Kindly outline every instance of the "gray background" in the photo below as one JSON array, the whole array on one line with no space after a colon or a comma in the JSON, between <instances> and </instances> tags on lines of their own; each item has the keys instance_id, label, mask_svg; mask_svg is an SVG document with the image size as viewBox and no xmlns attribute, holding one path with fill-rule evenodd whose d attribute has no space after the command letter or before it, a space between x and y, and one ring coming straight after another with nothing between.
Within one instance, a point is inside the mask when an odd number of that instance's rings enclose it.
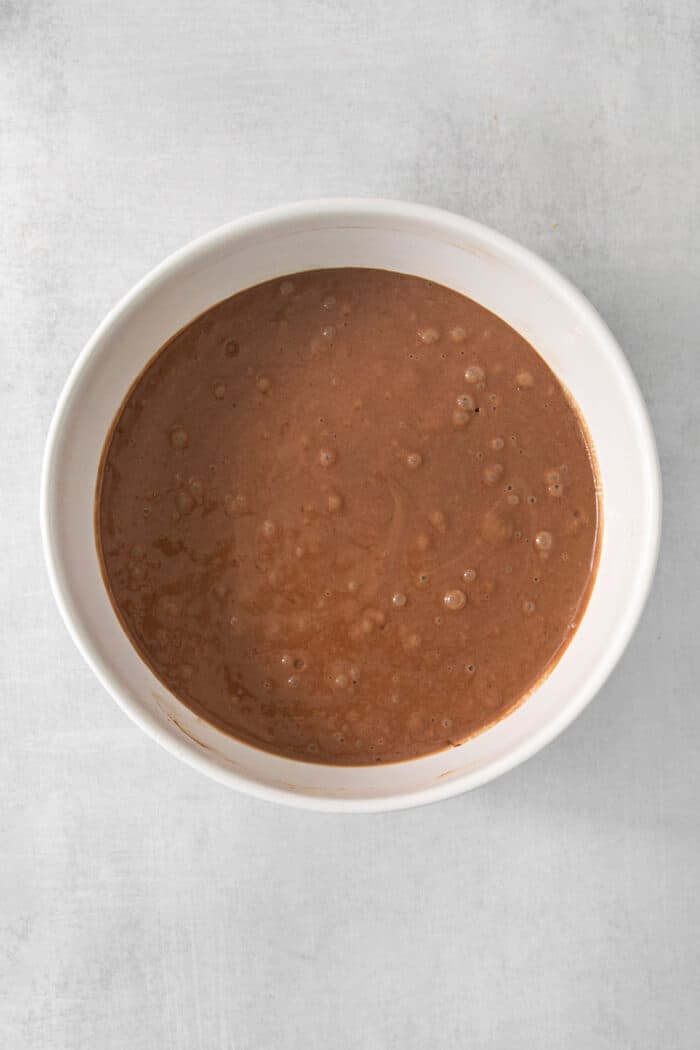
<instances>
[{"instance_id":1,"label":"gray background","mask_svg":"<svg viewBox=\"0 0 700 1050\"><path fill-rule=\"evenodd\" d=\"M2 102L0 516L0 655L1 667L0 1046L24 1048L284 1048L697 1048L699 1035L700 858L699 538L698 280L700 153L700 8L691 0L556 3L545 0L298 2L7 0L0 5ZM48 591L37 526L38 471L49 417L73 359L107 309L156 262L192 237L256 208L297 198L340 194L396 196L444 206L483 220L544 255L586 292L620 338L645 393L658 437L665 481L665 533L656 583L640 629L603 693L567 733L536 759L480 791L428 809L372 818L302 814L239 797L176 762L133 727L93 679L66 635Z\"/></svg>"}]
</instances>

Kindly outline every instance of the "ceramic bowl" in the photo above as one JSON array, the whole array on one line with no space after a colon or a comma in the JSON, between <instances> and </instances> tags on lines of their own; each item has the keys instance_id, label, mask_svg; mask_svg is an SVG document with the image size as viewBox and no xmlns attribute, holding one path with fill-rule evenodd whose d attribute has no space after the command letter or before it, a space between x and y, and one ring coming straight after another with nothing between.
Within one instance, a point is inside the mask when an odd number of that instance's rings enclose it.
<instances>
[{"instance_id":1,"label":"ceramic bowl","mask_svg":"<svg viewBox=\"0 0 700 1050\"><path fill-rule=\"evenodd\" d=\"M660 478L655 445L642 398L624 356L606 326L585 298L541 259L496 232L463 217L407 203L360 198L295 203L235 221L189 244L152 271L109 313L78 358L62 394L48 435L42 479L41 518L46 559L56 600L75 643L105 688L139 726L176 756L224 784L263 798L317 810L376 811L409 807L452 796L493 779L534 754L561 732L595 695L619 659L639 619L652 579L660 533ZM93 505L100 456L109 427L135 377L170 336L211 305L249 286L295 271L346 266L375 267L417 275L466 294L504 319L535 347L572 394L584 418L594 446L602 489L603 527L599 567L585 616L561 660L519 708L494 726L456 748L401 763L363 767L332 767L286 759L248 746L211 727L170 694L139 657L119 623L103 585L94 536Z\"/></svg>"}]
</instances>

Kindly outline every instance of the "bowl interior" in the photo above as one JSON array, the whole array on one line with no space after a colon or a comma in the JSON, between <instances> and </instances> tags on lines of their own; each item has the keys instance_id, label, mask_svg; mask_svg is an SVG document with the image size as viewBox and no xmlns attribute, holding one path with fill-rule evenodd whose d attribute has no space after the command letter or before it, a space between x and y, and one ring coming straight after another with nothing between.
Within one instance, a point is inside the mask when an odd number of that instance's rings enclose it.
<instances>
[{"instance_id":1,"label":"bowl interior","mask_svg":"<svg viewBox=\"0 0 700 1050\"><path fill-rule=\"evenodd\" d=\"M319 808L376 809L403 806L444 797L492 778L540 748L578 713L609 673L633 630L651 580L658 538L658 471L653 441L637 387L612 337L587 302L540 260L491 231L453 215L407 205L359 201L293 206L232 224L183 249L146 278L107 318L81 356L62 396L50 434L45 464L42 517L46 550L55 593L74 638L102 682L139 724L181 757L220 780L266 797ZM587 423L597 457L603 496L603 537L597 577L583 621L560 662L520 708L492 728L455 749L408 762L377 767L347 768L301 763L262 752L238 742L205 723L171 695L140 660L116 618L102 582L93 531L93 497L100 455L108 427L135 377L168 337L212 304L244 288L289 272L336 266L378 267L422 276L466 294L499 315L532 343L573 395Z\"/></svg>"}]
</instances>

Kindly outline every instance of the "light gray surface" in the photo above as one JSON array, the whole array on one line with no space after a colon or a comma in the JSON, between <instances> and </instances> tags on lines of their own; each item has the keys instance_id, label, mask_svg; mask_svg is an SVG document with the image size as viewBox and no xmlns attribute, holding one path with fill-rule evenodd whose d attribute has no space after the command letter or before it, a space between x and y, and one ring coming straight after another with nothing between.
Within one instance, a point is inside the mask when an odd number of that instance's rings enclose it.
<instances>
[{"instance_id":1,"label":"light gray surface","mask_svg":"<svg viewBox=\"0 0 700 1050\"><path fill-rule=\"evenodd\" d=\"M698 1044L700 802L699 483L698 281L700 153L700 32L694 0L659 2L393 2L115 2L18 0L0 5L2 112L2 314L0 662L1 672L0 1046L10 1049L351 1048L696 1048ZM38 470L49 416L73 359L109 306L164 255L210 227L264 205L334 193L396 196L445 206L483 220L545 255L587 293L618 335L646 395L658 438L665 479L665 533L658 577L642 625L610 683L566 735L527 765L481 791L429 809L384 817L340 818L287 811L236 796L179 764L133 728L93 679L66 635L48 592L37 527Z\"/></svg>"}]
</instances>

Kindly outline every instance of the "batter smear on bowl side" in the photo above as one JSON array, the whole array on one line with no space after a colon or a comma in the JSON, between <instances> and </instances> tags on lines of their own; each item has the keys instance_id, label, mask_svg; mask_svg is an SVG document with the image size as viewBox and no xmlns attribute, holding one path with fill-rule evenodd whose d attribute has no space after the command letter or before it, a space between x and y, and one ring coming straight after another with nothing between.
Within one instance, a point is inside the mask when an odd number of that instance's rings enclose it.
<instances>
[{"instance_id":1,"label":"batter smear on bowl side","mask_svg":"<svg viewBox=\"0 0 700 1050\"><path fill-rule=\"evenodd\" d=\"M233 736L269 751L308 761L353 765L409 759L455 745L509 713L561 656L585 608L597 563L598 511L595 472L583 425L561 384L532 347L502 320L466 297L423 279L379 270L346 268L301 273L250 288L209 309L166 343L139 377L118 413L103 454L96 500L96 532L106 583L121 622L146 664L187 707Z\"/></svg>"}]
</instances>

